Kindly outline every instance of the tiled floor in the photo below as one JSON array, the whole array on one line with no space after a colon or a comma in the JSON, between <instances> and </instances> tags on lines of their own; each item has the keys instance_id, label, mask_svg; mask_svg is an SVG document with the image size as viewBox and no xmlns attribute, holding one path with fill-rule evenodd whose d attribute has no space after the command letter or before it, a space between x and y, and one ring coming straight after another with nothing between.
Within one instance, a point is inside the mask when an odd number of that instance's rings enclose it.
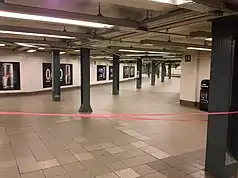
<instances>
[{"instance_id":1,"label":"tiled floor","mask_svg":"<svg viewBox=\"0 0 238 178\"><path fill-rule=\"evenodd\" d=\"M111 115L109 118L101 118L94 117L90 118L70 117L57 117L21 115L22 116L0 116L0 178L121 178L178 178L182 177L193 178L201 178L205 177L203 170L204 168L204 152L206 129L206 122L201 121L205 117L191 116L147 116L124 115L133 113L138 114L179 113L196 111L192 109L179 106L179 79L174 78L170 81L167 80L163 85L157 81L157 86L150 86L148 79L145 78L143 88L139 91L135 90L135 81L128 82L121 84L120 92L120 96L111 96L111 85L92 87L92 107L95 114ZM1 111L13 111L43 113L77 113L80 103L80 92L75 90L62 93L63 101L59 102L52 102L50 94L33 96L2 98L0 102ZM117 116L112 114L125 114Z\"/></svg>"}]
</instances>

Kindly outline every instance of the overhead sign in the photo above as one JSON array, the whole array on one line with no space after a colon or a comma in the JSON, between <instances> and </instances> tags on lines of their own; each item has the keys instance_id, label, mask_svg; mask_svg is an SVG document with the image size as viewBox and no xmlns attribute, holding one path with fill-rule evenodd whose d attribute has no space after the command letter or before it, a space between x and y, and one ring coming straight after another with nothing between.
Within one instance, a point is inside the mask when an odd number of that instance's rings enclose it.
<instances>
[{"instance_id":1,"label":"overhead sign","mask_svg":"<svg viewBox=\"0 0 238 178\"><path fill-rule=\"evenodd\" d=\"M73 85L73 65L71 64L60 64L60 78L61 86ZM43 63L43 88L47 88L52 87L52 64L50 63Z\"/></svg>"},{"instance_id":2,"label":"overhead sign","mask_svg":"<svg viewBox=\"0 0 238 178\"><path fill-rule=\"evenodd\" d=\"M185 55L185 62L191 62L191 55Z\"/></svg>"}]
</instances>

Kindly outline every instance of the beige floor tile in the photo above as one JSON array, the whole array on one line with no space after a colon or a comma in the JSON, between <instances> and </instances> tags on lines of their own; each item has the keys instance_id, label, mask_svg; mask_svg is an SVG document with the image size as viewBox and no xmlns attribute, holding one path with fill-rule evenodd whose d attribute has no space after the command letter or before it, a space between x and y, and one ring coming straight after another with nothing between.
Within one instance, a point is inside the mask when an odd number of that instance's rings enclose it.
<instances>
[{"instance_id":1,"label":"beige floor tile","mask_svg":"<svg viewBox=\"0 0 238 178\"><path fill-rule=\"evenodd\" d=\"M161 151L159 151L157 152L152 153L150 154L156 158L161 159L172 157L171 156Z\"/></svg>"},{"instance_id":2,"label":"beige floor tile","mask_svg":"<svg viewBox=\"0 0 238 178\"><path fill-rule=\"evenodd\" d=\"M177 169L186 174L189 174L199 171L199 169L195 167L188 164L180 164L182 165L177 165L176 168Z\"/></svg>"},{"instance_id":3,"label":"beige floor tile","mask_svg":"<svg viewBox=\"0 0 238 178\"><path fill-rule=\"evenodd\" d=\"M21 178L45 178L45 177L42 171L35 171L37 172L32 172L26 173L21 175Z\"/></svg>"},{"instance_id":4,"label":"beige floor tile","mask_svg":"<svg viewBox=\"0 0 238 178\"><path fill-rule=\"evenodd\" d=\"M123 152L123 149L122 149L118 147L112 147L110 148L109 148L104 149L110 153L110 154L114 154L118 153Z\"/></svg>"},{"instance_id":5,"label":"beige floor tile","mask_svg":"<svg viewBox=\"0 0 238 178\"><path fill-rule=\"evenodd\" d=\"M136 173L133 169L129 168L128 169L124 169L119 171L114 172L121 178L135 178L140 177L140 175Z\"/></svg>"},{"instance_id":6,"label":"beige floor tile","mask_svg":"<svg viewBox=\"0 0 238 178\"><path fill-rule=\"evenodd\" d=\"M52 167L56 167L60 165L56 159L52 159L54 160L50 160L38 162L39 166L40 164L41 169L47 169Z\"/></svg>"},{"instance_id":7,"label":"beige floor tile","mask_svg":"<svg viewBox=\"0 0 238 178\"><path fill-rule=\"evenodd\" d=\"M132 168L134 169L132 170L135 170L139 175L144 176L155 172L157 171L153 169L147 165L143 164L144 165L140 165Z\"/></svg>"},{"instance_id":8,"label":"beige floor tile","mask_svg":"<svg viewBox=\"0 0 238 178\"><path fill-rule=\"evenodd\" d=\"M80 170L84 170L85 168L81 163L77 162L76 163L72 163L65 165L63 165L63 169L68 173L76 172Z\"/></svg>"},{"instance_id":9,"label":"beige floor tile","mask_svg":"<svg viewBox=\"0 0 238 178\"><path fill-rule=\"evenodd\" d=\"M110 173L100 176L96 176L96 178L120 178L114 173Z\"/></svg>"},{"instance_id":10,"label":"beige floor tile","mask_svg":"<svg viewBox=\"0 0 238 178\"><path fill-rule=\"evenodd\" d=\"M82 153L74 155L79 161L84 161L96 158L91 154L89 153Z\"/></svg>"},{"instance_id":11,"label":"beige floor tile","mask_svg":"<svg viewBox=\"0 0 238 178\"><path fill-rule=\"evenodd\" d=\"M17 163L20 171L20 173L25 173L39 170L41 169L40 165L37 163L34 157L29 157L25 158L17 159Z\"/></svg>"},{"instance_id":12,"label":"beige floor tile","mask_svg":"<svg viewBox=\"0 0 238 178\"><path fill-rule=\"evenodd\" d=\"M17 168L18 167L12 167L8 168L0 169L0 177L3 178L20 178L20 174Z\"/></svg>"},{"instance_id":13,"label":"beige floor tile","mask_svg":"<svg viewBox=\"0 0 238 178\"><path fill-rule=\"evenodd\" d=\"M144 176L144 178L168 178L166 176L158 172L157 172Z\"/></svg>"},{"instance_id":14,"label":"beige floor tile","mask_svg":"<svg viewBox=\"0 0 238 178\"><path fill-rule=\"evenodd\" d=\"M107 167L113 172L128 168L129 167L121 162L114 162L116 163L111 163L105 166Z\"/></svg>"},{"instance_id":15,"label":"beige floor tile","mask_svg":"<svg viewBox=\"0 0 238 178\"><path fill-rule=\"evenodd\" d=\"M150 146L146 143L141 141L137 142L130 143L132 144L132 145L138 148L148 147Z\"/></svg>"},{"instance_id":16,"label":"beige floor tile","mask_svg":"<svg viewBox=\"0 0 238 178\"><path fill-rule=\"evenodd\" d=\"M61 176L64 177L62 176L66 175L66 173L62 167L60 166L56 167L55 167L43 170L44 174L46 178L54 178L58 177L57 178Z\"/></svg>"}]
</instances>

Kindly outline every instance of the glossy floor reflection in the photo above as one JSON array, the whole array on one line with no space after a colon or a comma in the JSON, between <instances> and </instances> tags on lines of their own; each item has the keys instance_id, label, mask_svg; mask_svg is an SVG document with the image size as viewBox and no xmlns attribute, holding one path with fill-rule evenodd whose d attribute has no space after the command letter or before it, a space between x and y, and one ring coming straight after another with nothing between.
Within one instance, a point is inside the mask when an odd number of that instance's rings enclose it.
<instances>
[{"instance_id":1,"label":"glossy floor reflection","mask_svg":"<svg viewBox=\"0 0 238 178\"><path fill-rule=\"evenodd\" d=\"M204 152L206 129L206 124L204 116L130 116L124 115L120 117L100 118L60 117L26 116L0 116L0 178L97 178L162 178L167 177L176 178L183 177L198 178L207 177L202 170L204 167ZM150 80L145 78L143 82L143 88L139 91L135 89L135 81L126 82L120 85L120 96L111 96L111 85L97 86L92 88L92 107L95 114L145 114L197 112L197 110L179 106L179 85L180 81L177 77L162 84L158 80L156 86L150 86ZM77 113L80 103L80 92L76 90L61 93L64 101L58 102L52 102L50 94L31 96L3 98L0 101L0 105L1 111L13 111L47 113ZM153 118L157 120L144 120Z\"/></svg>"}]
</instances>

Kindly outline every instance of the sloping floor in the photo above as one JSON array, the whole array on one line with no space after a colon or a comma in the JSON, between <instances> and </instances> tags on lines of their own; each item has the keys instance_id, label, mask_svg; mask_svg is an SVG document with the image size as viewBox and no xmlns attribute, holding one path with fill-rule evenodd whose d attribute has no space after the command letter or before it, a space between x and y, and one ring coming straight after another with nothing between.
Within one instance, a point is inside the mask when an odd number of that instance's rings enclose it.
<instances>
[{"instance_id":1,"label":"sloping floor","mask_svg":"<svg viewBox=\"0 0 238 178\"><path fill-rule=\"evenodd\" d=\"M92 107L94 111L90 118L77 114L80 104L80 91L76 90L62 92L62 102L52 102L50 94L32 96L12 97L0 99L0 112L24 112L25 115L0 115L0 178L98 178L162 178L169 177L174 178L187 177L200 178L204 177L204 151L206 136L206 116L189 115L188 113L199 111L179 105L179 98L180 80L176 77L161 84L158 80L155 86L151 86L149 78L144 78L142 90L137 91L135 87L135 81L125 82L120 85L120 96L111 96L111 85L96 86L91 88L91 97ZM41 115L35 113L45 113L56 114L55 116ZM164 113L170 113L170 115L160 115Z\"/></svg>"}]
</instances>

